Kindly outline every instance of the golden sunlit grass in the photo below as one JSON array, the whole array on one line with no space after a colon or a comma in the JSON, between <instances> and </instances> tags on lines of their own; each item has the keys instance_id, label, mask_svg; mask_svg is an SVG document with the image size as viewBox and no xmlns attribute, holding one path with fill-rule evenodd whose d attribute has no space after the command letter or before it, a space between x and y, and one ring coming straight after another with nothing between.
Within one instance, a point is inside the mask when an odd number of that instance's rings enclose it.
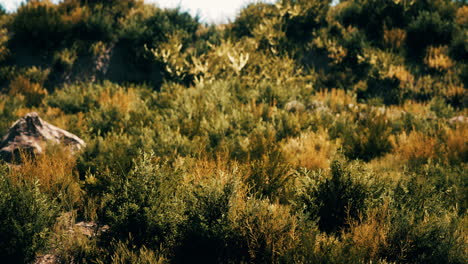
<instances>
[{"instance_id":1,"label":"golden sunlit grass","mask_svg":"<svg viewBox=\"0 0 468 264\"><path fill-rule=\"evenodd\" d=\"M385 203L383 206L370 210L365 220L361 216L361 220L351 220L350 225L349 232L343 234L344 236L351 240L354 246L353 250L358 251L354 253L364 259L378 259L380 251L387 246L387 242L386 242L390 226L388 220L388 203Z\"/></svg>"},{"instance_id":2,"label":"golden sunlit grass","mask_svg":"<svg viewBox=\"0 0 468 264\"><path fill-rule=\"evenodd\" d=\"M424 59L424 62L429 68L434 69L440 71L444 71L449 70L452 66L453 68L454 63L450 58L448 55L448 46L432 47L432 46L427 49L426 56Z\"/></svg>"},{"instance_id":3,"label":"golden sunlit grass","mask_svg":"<svg viewBox=\"0 0 468 264\"><path fill-rule=\"evenodd\" d=\"M468 25L468 6L466 5L462 5L457 11L455 20L459 25L467 27Z\"/></svg>"},{"instance_id":4,"label":"golden sunlit grass","mask_svg":"<svg viewBox=\"0 0 468 264\"><path fill-rule=\"evenodd\" d=\"M40 105L47 94L47 90L44 89L39 83L33 82L24 77L20 75L16 78L10 82L9 89L9 94L12 96L16 96L25 102L26 106L35 106Z\"/></svg>"},{"instance_id":5,"label":"golden sunlit grass","mask_svg":"<svg viewBox=\"0 0 468 264\"><path fill-rule=\"evenodd\" d=\"M341 110L343 106L348 106L346 105L352 104L356 105L356 99L355 95L348 91L347 91L340 89L334 89L334 88L330 90L322 90L317 92L313 97L315 100L320 101L324 103L329 107L334 110Z\"/></svg>"},{"instance_id":6,"label":"golden sunlit grass","mask_svg":"<svg viewBox=\"0 0 468 264\"><path fill-rule=\"evenodd\" d=\"M392 29L384 29L384 33L383 40L386 46L392 49L397 50L401 48L404 44L406 39L406 31L402 29L396 28Z\"/></svg>"},{"instance_id":7,"label":"golden sunlit grass","mask_svg":"<svg viewBox=\"0 0 468 264\"><path fill-rule=\"evenodd\" d=\"M408 134L404 132L396 137L392 136L391 141L394 149L394 153L399 156L402 161L406 161L412 165L420 165L425 163L438 157L438 140L435 138L418 131L413 130Z\"/></svg>"},{"instance_id":8,"label":"golden sunlit grass","mask_svg":"<svg viewBox=\"0 0 468 264\"><path fill-rule=\"evenodd\" d=\"M400 81L400 88L411 86L414 81L414 77L405 67L400 65L398 66L390 65L389 70L387 74L389 78L395 78Z\"/></svg>"},{"instance_id":9,"label":"golden sunlit grass","mask_svg":"<svg viewBox=\"0 0 468 264\"><path fill-rule=\"evenodd\" d=\"M331 158L336 153L339 143L335 141L331 141L328 136L328 132L325 130L321 130L316 132L305 132L298 137L287 140L282 146L282 150L285 156L285 160L295 167L304 167L312 170L329 168Z\"/></svg>"},{"instance_id":10,"label":"golden sunlit grass","mask_svg":"<svg viewBox=\"0 0 468 264\"><path fill-rule=\"evenodd\" d=\"M67 149L52 145L47 145L46 154L37 155L33 158L25 153L22 154L22 163L20 166L16 166L11 172L11 177L16 181L24 181L32 183L38 180L41 191L50 195L55 198L57 198L70 208L81 200L81 189L80 189L78 177L75 171L76 157Z\"/></svg>"},{"instance_id":11,"label":"golden sunlit grass","mask_svg":"<svg viewBox=\"0 0 468 264\"><path fill-rule=\"evenodd\" d=\"M136 104L142 102L138 94L134 89L130 88L127 90L120 88L115 91L111 91L109 88L102 91L98 99L98 102L103 108L107 109L111 108L115 108L124 113L127 113L133 110L137 110L136 108Z\"/></svg>"},{"instance_id":12,"label":"golden sunlit grass","mask_svg":"<svg viewBox=\"0 0 468 264\"><path fill-rule=\"evenodd\" d=\"M279 257L283 255L298 245L299 241L297 226L297 219L292 215L288 206L273 203L263 200L246 200L244 199L241 204L237 204L237 207L232 211L236 216L234 217L238 232L243 236L249 238L247 239L250 257L254 260L262 262L264 261L272 263L278 262Z\"/></svg>"},{"instance_id":13,"label":"golden sunlit grass","mask_svg":"<svg viewBox=\"0 0 468 264\"><path fill-rule=\"evenodd\" d=\"M455 163L458 162L468 162L468 125L462 125L454 129L448 129L446 133L447 133L446 138L446 152L445 154L448 160Z\"/></svg>"}]
</instances>

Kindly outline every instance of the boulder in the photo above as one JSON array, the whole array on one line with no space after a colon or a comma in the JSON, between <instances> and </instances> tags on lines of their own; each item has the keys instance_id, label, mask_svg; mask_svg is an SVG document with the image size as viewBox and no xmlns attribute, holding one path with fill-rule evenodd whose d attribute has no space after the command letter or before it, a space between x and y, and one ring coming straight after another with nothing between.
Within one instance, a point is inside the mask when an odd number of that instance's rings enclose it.
<instances>
[{"instance_id":1,"label":"boulder","mask_svg":"<svg viewBox=\"0 0 468 264\"><path fill-rule=\"evenodd\" d=\"M36 112L30 112L15 122L4 137L0 143L0 159L8 162L15 161L20 161L20 151L22 151L33 155L42 154L45 148L48 143L64 145L69 147L73 152L81 149L85 146L85 142L75 135L71 133L50 124L41 119Z\"/></svg>"},{"instance_id":2,"label":"boulder","mask_svg":"<svg viewBox=\"0 0 468 264\"><path fill-rule=\"evenodd\" d=\"M294 100L285 104L285 109L286 111L294 113L299 112L303 112L305 109L305 105L300 102L296 100Z\"/></svg>"},{"instance_id":3,"label":"boulder","mask_svg":"<svg viewBox=\"0 0 468 264\"><path fill-rule=\"evenodd\" d=\"M468 123L468 117L461 115L459 116L455 116L449 119L449 124L454 125L460 124L464 124Z\"/></svg>"}]
</instances>

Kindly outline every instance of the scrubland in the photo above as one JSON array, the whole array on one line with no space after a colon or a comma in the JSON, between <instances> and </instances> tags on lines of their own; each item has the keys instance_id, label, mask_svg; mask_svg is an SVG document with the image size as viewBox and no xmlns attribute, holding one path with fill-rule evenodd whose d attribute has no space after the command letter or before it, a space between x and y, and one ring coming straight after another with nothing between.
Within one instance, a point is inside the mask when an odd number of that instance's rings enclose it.
<instances>
[{"instance_id":1,"label":"scrubland","mask_svg":"<svg viewBox=\"0 0 468 264\"><path fill-rule=\"evenodd\" d=\"M50 146L46 154L35 158L26 157L21 165L0 165L0 260L5 263L32 263L37 256L53 253L61 263L466 263L468 254L468 176L467 172L468 150L468 7L465 1L434 0L414 1L376 0L348 0L333 6L326 0L281 0L274 4L251 4L242 9L234 21L221 25L207 25L179 10L163 10L136 0L64 1L59 4L32 0L13 13L0 12L0 133L4 135L14 121L34 110L46 121L80 136L88 144L83 151L74 154L59 146ZM79 232L74 224L82 220L110 228L91 236Z\"/></svg>"}]
</instances>

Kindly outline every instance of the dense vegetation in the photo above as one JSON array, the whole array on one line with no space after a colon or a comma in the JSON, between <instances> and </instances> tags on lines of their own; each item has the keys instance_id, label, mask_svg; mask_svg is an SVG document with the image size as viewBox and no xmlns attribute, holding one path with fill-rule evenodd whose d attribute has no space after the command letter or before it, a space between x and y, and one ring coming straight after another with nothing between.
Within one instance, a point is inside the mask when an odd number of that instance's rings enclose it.
<instances>
[{"instance_id":1,"label":"dense vegetation","mask_svg":"<svg viewBox=\"0 0 468 264\"><path fill-rule=\"evenodd\" d=\"M46 155L24 160L23 166L0 165L0 259L6 263L31 263L37 255L54 254L64 263L467 263L468 249L468 122L468 7L465 1L435 0L346 0L332 7L328 0L281 0L274 4L251 4L244 8L233 22L223 25L207 25L178 10L163 10L136 0L66 0L57 5L47 1L30 0L11 15L0 10L0 134L5 134L11 123L28 112L37 111L44 120L78 135L88 143L85 150L73 156L66 149L50 146ZM77 221L93 221L110 229L94 237L73 230Z\"/></svg>"}]
</instances>

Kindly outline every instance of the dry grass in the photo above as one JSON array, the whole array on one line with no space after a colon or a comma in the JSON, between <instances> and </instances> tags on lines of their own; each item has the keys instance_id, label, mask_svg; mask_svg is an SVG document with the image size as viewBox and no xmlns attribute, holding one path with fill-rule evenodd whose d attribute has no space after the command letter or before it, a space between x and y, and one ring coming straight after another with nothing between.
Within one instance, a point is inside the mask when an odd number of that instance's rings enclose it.
<instances>
[{"instance_id":1,"label":"dry grass","mask_svg":"<svg viewBox=\"0 0 468 264\"><path fill-rule=\"evenodd\" d=\"M404 132L396 137L392 136L390 140L391 140L394 149L394 153L399 157L401 161L405 161L412 165L420 165L426 163L430 160L436 159L438 156L438 149L439 147L438 140L435 138L418 131L413 130L408 134Z\"/></svg>"},{"instance_id":2,"label":"dry grass","mask_svg":"<svg viewBox=\"0 0 468 264\"><path fill-rule=\"evenodd\" d=\"M263 200L244 200L240 207L237 207L235 211L239 231L242 236L246 237L250 256L253 262L272 263L277 263L279 258L297 246L300 241L297 226L298 225L296 217L292 215L288 206L273 203Z\"/></svg>"},{"instance_id":3,"label":"dry grass","mask_svg":"<svg viewBox=\"0 0 468 264\"><path fill-rule=\"evenodd\" d=\"M41 191L49 195L54 198L58 198L66 206L70 206L70 208L81 200L81 191L78 178L75 169L76 159L69 149L58 147L60 146L49 145L47 148L47 153L39 155L33 158L25 154L22 155L22 165L16 167L12 170L11 175L15 181L39 182Z\"/></svg>"},{"instance_id":4,"label":"dry grass","mask_svg":"<svg viewBox=\"0 0 468 264\"><path fill-rule=\"evenodd\" d=\"M27 106L35 106L40 105L47 94L47 90L46 90L38 83L33 82L26 78L20 75L16 78L10 82L9 89L9 95L13 96L17 96L19 99L24 101Z\"/></svg>"},{"instance_id":5,"label":"dry grass","mask_svg":"<svg viewBox=\"0 0 468 264\"><path fill-rule=\"evenodd\" d=\"M319 91L315 94L313 98L324 103L329 107L334 110L338 110L342 109L343 106L348 106L346 105L352 104L356 105L357 104L355 95L351 93L341 89L334 89L334 88L330 90L323 90Z\"/></svg>"},{"instance_id":6,"label":"dry grass","mask_svg":"<svg viewBox=\"0 0 468 264\"><path fill-rule=\"evenodd\" d=\"M387 74L389 78L394 78L400 81L400 88L409 87L413 84L415 79L413 75L403 66L398 66L390 65L389 70Z\"/></svg>"},{"instance_id":7,"label":"dry grass","mask_svg":"<svg viewBox=\"0 0 468 264\"><path fill-rule=\"evenodd\" d=\"M316 132L307 132L302 134L296 138L291 138L282 145L282 149L286 161L295 167L304 167L311 170L320 169L325 169L329 168L330 160L336 152L339 145L336 141L330 141L327 130L321 130Z\"/></svg>"},{"instance_id":8,"label":"dry grass","mask_svg":"<svg viewBox=\"0 0 468 264\"><path fill-rule=\"evenodd\" d=\"M468 6L466 5L464 5L458 9L456 15L455 21L460 25L466 27L468 26Z\"/></svg>"},{"instance_id":9,"label":"dry grass","mask_svg":"<svg viewBox=\"0 0 468 264\"><path fill-rule=\"evenodd\" d=\"M456 163L457 162L468 162L468 125L463 125L454 129L448 129L446 133L446 149L445 154L448 161Z\"/></svg>"},{"instance_id":10,"label":"dry grass","mask_svg":"<svg viewBox=\"0 0 468 264\"><path fill-rule=\"evenodd\" d=\"M354 246L353 249L359 251L354 253L364 260L374 260L378 259L379 252L388 245L386 241L390 226L388 222L389 210L387 202L383 206L370 210L366 219L354 220L350 222L350 227L349 232L344 234L344 236L351 240Z\"/></svg>"},{"instance_id":11,"label":"dry grass","mask_svg":"<svg viewBox=\"0 0 468 264\"><path fill-rule=\"evenodd\" d=\"M426 114L430 112L430 107L429 105L425 103L421 103L411 100L406 100L402 108L403 111L416 115L420 115L423 116L428 115Z\"/></svg>"},{"instance_id":12,"label":"dry grass","mask_svg":"<svg viewBox=\"0 0 468 264\"><path fill-rule=\"evenodd\" d=\"M116 91L112 91L108 88L101 93L98 99L98 102L102 107L107 109L111 108L120 109L118 110L124 113L127 113L134 110L137 110L137 105L141 100L138 94L135 90L131 88L127 89L120 88Z\"/></svg>"},{"instance_id":13,"label":"dry grass","mask_svg":"<svg viewBox=\"0 0 468 264\"><path fill-rule=\"evenodd\" d=\"M454 62L452 61L448 55L448 46L432 47L432 46L427 49L426 55L424 59L424 62L428 68L440 71L446 71L450 69L450 68L454 66Z\"/></svg>"},{"instance_id":14,"label":"dry grass","mask_svg":"<svg viewBox=\"0 0 468 264\"><path fill-rule=\"evenodd\" d=\"M384 29L384 33L383 40L386 46L391 49L398 50L402 48L405 42L406 38L406 31L402 29L396 28L392 29Z\"/></svg>"}]
</instances>

